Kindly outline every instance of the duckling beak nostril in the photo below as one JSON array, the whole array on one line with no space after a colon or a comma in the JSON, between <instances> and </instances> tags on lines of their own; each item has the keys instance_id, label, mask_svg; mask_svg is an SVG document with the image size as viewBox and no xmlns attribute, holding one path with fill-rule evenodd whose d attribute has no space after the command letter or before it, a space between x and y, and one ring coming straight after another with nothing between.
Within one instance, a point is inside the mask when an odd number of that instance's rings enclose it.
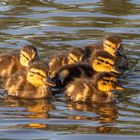
<instances>
[{"instance_id":1,"label":"duckling beak nostril","mask_svg":"<svg viewBox=\"0 0 140 140\"><path fill-rule=\"evenodd\" d=\"M45 84L53 87L57 85L52 81L52 78L51 80L48 76L45 80Z\"/></svg>"}]
</instances>

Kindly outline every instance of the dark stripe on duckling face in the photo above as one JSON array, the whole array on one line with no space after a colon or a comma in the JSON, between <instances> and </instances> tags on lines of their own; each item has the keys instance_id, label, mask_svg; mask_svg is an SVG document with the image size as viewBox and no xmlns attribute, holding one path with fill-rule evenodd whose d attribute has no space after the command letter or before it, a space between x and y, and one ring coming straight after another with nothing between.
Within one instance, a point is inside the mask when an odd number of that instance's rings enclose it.
<instances>
[{"instance_id":1,"label":"dark stripe on duckling face","mask_svg":"<svg viewBox=\"0 0 140 140\"><path fill-rule=\"evenodd\" d=\"M51 80L52 79L48 77L39 73L40 72L36 72L30 71L30 73L38 75L45 79L44 81L47 85L51 86L55 86L55 83ZM30 74L30 76L31 76L31 75Z\"/></svg>"},{"instance_id":2,"label":"dark stripe on duckling face","mask_svg":"<svg viewBox=\"0 0 140 140\"><path fill-rule=\"evenodd\" d=\"M98 57L97 60L99 60L98 64L104 63L105 64L107 64L113 67L113 62L112 60L107 59L100 57ZM109 61L112 62L112 64L110 63L109 62ZM101 62L102 63L100 63L100 62Z\"/></svg>"},{"instance_id":3,"label":"dark stripe on duckling face","mask_svg":"<svg viewBox=\"0 0 140 140\"><path fill-rule=\"evenodd\" d=\"M98 74L98 78L96 79L97 81L96 80L97 86L97 88L101 91L105 91L103 92L114 90L124 90L124 88L118 84L117 78L116 77L109 73L101 73L103 74Z\"/></svg>"},{"instance_id":4,"label":"dark stripe on duckling face","mask_svg":"<svg viewBox=\"0 0 140 140\"><path fill-rule=\"evenodd\" d=\"M42 86L46 85L51 86L55 86L55 83L47 76L46 72L42 71L44 70L33 68L31 68L28 72L26 78L29 83L35 86Z\"/></svg>"},{"instance_id":5,"label":"dark stripe on duckling face","mask_svg":"<svg viewBox=\"0 0 140 140\"><path fill-rule=\"evenodd\" d=\"M30 59L22 52L21 51L21 55L26 59L29 61Z\"/></svg>"},{"instance_id":6,"label":"dark stripe on duckling face","mask_svg":"<svg viewBox=\"0 0 140 140\"><path fill-rule=\"evenodd\" d=\"M30 73L38 75L42 77L43 78L47 77L42 75L38 72L36 72L30 71Z\"/></svg>"},{"instance_id":7,"label":"dark stripe on duckling face","mask_svg":"<svg viewBox=\"0 0 140 140\"><path fill-rule=\"evenodd\" d=\"M115 48L109 44L107 43L105 43L105 46L107 46L113 49L114 51L115 49Z\"/></svg>"},{"instance_id":8,"label":"dark stripe on duckling face","mask_svg":"<svg viewBox=\"0 0 140 140\"><path fill-rule=\"evenodd\" d=\"M35 59L38 59L38 56L36 47L35 47L32 45L26 45L21 48L21 53L22 51L25 52L29 57L29 58L33 59L37 58Z\"/></svg>"},{"instance_id":9,"label":"dark stripe on duckling face","mask_svg":"<svg viewBox=\"0 0 140 140\"><path fill-rule=\"evenodd\" d=\"M76 63L78 60L76 56L73 55L71 52L68 57L69 58L69 61L71 61L72 59L73 63ZM70 62L71 63L71 62Z\"/></svg>"}]
</instances>

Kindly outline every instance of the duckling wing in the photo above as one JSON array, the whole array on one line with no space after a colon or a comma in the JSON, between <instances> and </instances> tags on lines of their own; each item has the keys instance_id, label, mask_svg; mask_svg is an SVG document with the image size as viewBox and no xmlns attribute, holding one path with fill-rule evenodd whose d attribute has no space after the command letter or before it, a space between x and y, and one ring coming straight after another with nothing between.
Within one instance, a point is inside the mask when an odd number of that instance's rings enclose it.
<instances>
[{"instance_id":1,"label":"duckling wing","mask_svg":"<svg viewBox=\"0 0 140 140\"><path fill-rule=\"evenodd\" d=\"M52 75L56 72L59 67L60 69L60 67L65 65L68 64L68 60L66 56L67 55L56 55L54 56L50 59L48 63L50 74L51 75Z\"/></svg>"},{"instance_id":2,"label":"duckling wing","mask_svg":"<svg viewBox=\"0 0 140 140\"><path fill-rule=\"evenodd\" d=\"M87 64L80 63L78 64L74 64L61 67L56 73L56 74L53 79L54 79L54 82L55 80L57 86L59 87L64 86L69 82L75 78L78 78L84 75L88 77L91 77L94 73L94 72L91 67Z\"/></svg>"},{"instance_id":3,"label":"duckling wing","mask_svg":"<svg viewBox=\"0 0 140 140\"><path fill-rule=\"evenodd\" d=\"M26 82L25 77L25 73L20 71L21 72L17 72L8 78L7 79L4 84L4 88L8 91L8 95L10 95L17 96L20 91L23 91L26 84L25 85Z\"/></svg>"},{"instance_id":4,"label":"duckling wing","mask_svg":"<svg viewBox=\"0 0 140 140\"><path fill-rule=\"evenodd\" d=\"M0 57L0 76L4 77L8 77L17 71L19 63L18 60L18 54L10 54L6 53L8 54L1 54Z\"/></svg>"}]
</instances>

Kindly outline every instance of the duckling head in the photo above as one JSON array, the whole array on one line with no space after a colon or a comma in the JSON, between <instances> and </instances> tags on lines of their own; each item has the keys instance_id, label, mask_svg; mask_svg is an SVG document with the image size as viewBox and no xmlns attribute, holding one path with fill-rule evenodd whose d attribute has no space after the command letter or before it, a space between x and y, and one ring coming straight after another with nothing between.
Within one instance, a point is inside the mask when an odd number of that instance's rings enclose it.
<instances>
[{"instance_id":1,"label":"duckling head","mask_svg":"<svg viewBox=\"0 0 140 140\"><path fill-rule=\"evenodd\" d=\"M48 73L48 67L42 62L35 62L33 63L29 66L29 67L27 71L26 80L31 84L36 87L47 85L50 86L55 86L55 83L49 78Z\"/></svg>"},{"instance_id":2,"label":"duckling head","mask_svg":"<svg viewBox=\"0 0 140 140\"><path fill-rule=\"evenodd\" d=\"M48 63L49 69L49 75L50 77L54 77L57 70L59 68L62 66L67 64L67 59L65 55L61 55L57 56L56 54L56 56L51 58L50 62Z\"/></svg>"},{"instance_id":3,"label":"duckling head","mask_svg":"<svg viewBox=\"0 0 140 140\"><path fill-rule=\"evenodd\" d=\"M122 73L118 70L117 70L115 66L116 66L115 63L116 62L114 57L107 52L105 51L100 51L96 52L91 61L92 68L97 72L114 72L118 74L120 74Z\"/></svg>"},{"instance_id":4,"label":"duckling head","mask_svg":"<svg viewBox=\"0 0 140 140\"><path fill-rule=\"evenodd\" d=\"M103 41L103 49L109 53L114 56L116 56L116 51L121 48L122 41L120 37L118 35L114 34L110 34L106 36L105 37Z\"/></svg>"},{"instance_id":5,"label":"duckling head","mask_svg":"<svg viewBox=\"0 0 140 140\"><path fill-rule=\"evenodd\" d=\"M81 48L74 48L69 52L68 57L68 62L69 64L73 64L79 62L79 61L83 61L85 56L85 51Z\"/></svg>"},{"instance_id":6,"label":"duckling head","mask_svg":"<svg viewBox=\"0 0 140 140\"><path fill-rule=\"evenodd\" d=\"M124 88L123 87L119 85L117 78L114 74L106 72L103 72L98 74L94 77L94 81L96 85L96 88L101 91L106 92L114 90L124 90Z\"/></svg>"},{"instance_id":7,"label":"duckling head","mask_svg":"<svg viewBox=\"0 0 140 140\"><path fill-rule=\"evenodd\" d=\"M26 45L22 47L20 51L20 62L22 66L26 67L30 64L28 63L35 61L33 60L38 60L39 59L38 55L37 50L33 45Z\"/></svg>"}]
</instances>

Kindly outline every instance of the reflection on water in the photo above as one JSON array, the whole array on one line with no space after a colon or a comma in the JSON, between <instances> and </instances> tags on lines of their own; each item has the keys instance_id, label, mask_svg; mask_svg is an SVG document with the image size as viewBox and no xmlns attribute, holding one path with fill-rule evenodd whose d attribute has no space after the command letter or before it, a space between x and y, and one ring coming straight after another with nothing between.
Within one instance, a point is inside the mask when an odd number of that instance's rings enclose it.
<instances>
[{"instance_id":1,"label":"reflection on water","mask_svg":"<svg viewBox=\"0 0 140 140\"><path fill-rule=\"evenodd\" d=\"M87 44L93 43L100 39L107 33L114 32L119 34L123 40L125 50L130 62L130 72L124 77L120 79L127 90L122 92L118 92L118 102L113 104L91 104L67 103L64 97L60 95L52 100L51 101L43 100L32 101L28 100L19 100L10 98L6 99L0 99L0 138L4 138L21 139L21 134L25 140L26 138L47 139L45 138L55 139L58 135L58 139L65 134L73 133L75 137L79 134L86 134L78 139L82 139L85 135L88 140L92 138L87 135L90 134L94 134L103 133L120 135L120 134L135 135L140 135L140 66L140 49L139 51L140 39L140 5L139 0L86 0L8 0L0 0L0 52L9 51L16 48L19 48L23 45L28 44L32 44L38 47L42 59L47 60L53 53L61 53L66 51L73 47L78 47ZM64 139L68 139L66 136Z\"/></svg>"},{"instance_id":2,"label":"reflection on water","mask_svg":"<svg viewBox=\"0 0 140 140\"><path fill-rule=\"evenodd\" d=\"M27 112L23 115L20 115L26 118L36 119L34 118L41 119L48 119L49 117L49 110L50 112L53 108L53 106L49 103L48 102L48 101L43 99L41 100L36 100L30 101L32 100L15 99L11 97L8 97L8 99L6 99L6 103L7 103L12 107L25 107L25 110L23 111ZM47 124L35 123L29 123L23 126L22 127L25 128L46 128L47 126ZM19 124L18 126L15 127L21 127L20 125Z\"/></svg>"},{"instance_id":3,"label":"reflection on water","mask_svg":"<svg viewBox=\"0 0 140 140\"><path fill-rule=\"evenodd\" d=\"M75 103L72 103L68 104L68 109L70 110L74 110L84 112L91 112L96 114L97 115L94 119L92 115L91 117L85 116L76 115L72 116L68 116L70 117L68 118L81 120L84 119L88 119L86 120L90 119L95 121L99 121L99 123L108 123L115 122L117 118L118 114L117 111L117 107L116 109L115 105L109 104L83 104Z\"/></svg>"}]
</instances>

